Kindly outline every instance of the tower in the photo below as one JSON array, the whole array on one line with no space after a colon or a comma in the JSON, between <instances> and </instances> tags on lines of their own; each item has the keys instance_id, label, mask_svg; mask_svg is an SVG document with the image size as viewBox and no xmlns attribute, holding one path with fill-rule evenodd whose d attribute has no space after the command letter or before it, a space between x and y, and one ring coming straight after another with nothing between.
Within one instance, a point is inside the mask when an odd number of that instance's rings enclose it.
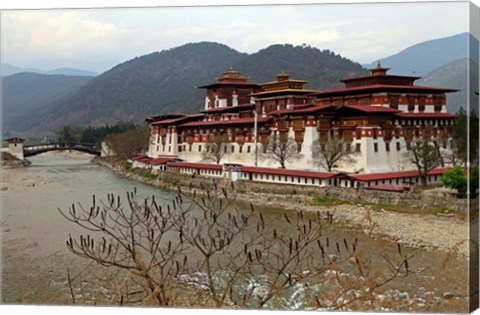
<instances>
[{"instance_id":1,"label":"tower","mask_svg":"<svg viewBox=\"0 0 480 315\"><path fill-rule=\"evenodd\" d=\"M9 152L18 159L20 160L24 160L23 143L25 140L26 139L18 138L10 138L12 139L7 139L7 140L9 144Z\"/></svg>"}]
</instances>

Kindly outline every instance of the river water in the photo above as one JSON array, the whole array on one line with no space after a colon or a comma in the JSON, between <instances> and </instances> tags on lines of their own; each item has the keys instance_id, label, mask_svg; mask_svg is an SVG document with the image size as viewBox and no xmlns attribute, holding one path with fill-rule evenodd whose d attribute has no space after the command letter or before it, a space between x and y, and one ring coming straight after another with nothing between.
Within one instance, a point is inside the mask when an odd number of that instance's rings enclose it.
<instances>
[{"instance_id":1,"label":"river water","mask_svg":"<svg viewBox=\"0 0 480 315\"><path fill-rule=\"evenodd\" d=\"M51 152L30 158L32 163L29 167L2 170L3 188L1 194L2 257L1 301L5 304L42 304L55 305L72 303L69 287L67 283L67 267L73 277L83 270L82 279L76 277L74 288L77 295L88 296L88 290L101 289L112 276L112 271L89 265L88 261L75 256L67 250L65 243L69 233L78 231L76 226L64 219L59 213L58 209L67 210L72 203L90 205L93 193L98 198L106 198L108 192L123 196L136 187L139 197L155 195L157 200L170 200L173 196L172 192L165 191L124 178L103 167L90 162L92 157L86 154L74 153ZM396 289L407 292L418 301L420 311L428 298L434 299L446 307L450 304L454 311L464 311L455 307L466 304L467 272L467 263L465 259L451 258L444 267L446 255L437 252L411 248L405 250L415 255L412 268L423 271L419 275L398 281L392 285ZM358 237L366 256L370 258L381 268L383 262L379 253L396 253L397 249L396 245L385 241L372 239L362 233L338 227L334 229L332 238L343 239L352 239ZM265 209L265 221L274 222L277 229L287 229L286 223L282 220L283 212L273 209Z\"/></svg>"}]
</instances>

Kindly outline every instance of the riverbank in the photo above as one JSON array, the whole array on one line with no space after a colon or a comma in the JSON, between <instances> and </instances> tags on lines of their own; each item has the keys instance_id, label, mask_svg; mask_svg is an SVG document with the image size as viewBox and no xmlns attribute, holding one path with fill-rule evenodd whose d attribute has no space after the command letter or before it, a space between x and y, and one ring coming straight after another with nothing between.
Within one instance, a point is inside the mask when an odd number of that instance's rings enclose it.
<instances>
[{"instance_id":1,"label":"riverbank","mask_svg":"<svg viewBox=\"0 0 480 315\"><path fill-rule=\"evenodd\" d=\"M248 202L258 207L265 207L289 210L319 211L323 214L333 213L334 221L337 224L359 230L375 238L380 238L398 243L402 245L431 250L436 250L462 257L469 257L469 225L479 222L469 222L466 216L457 216L453 214L444 214L441 210L422 213L413 213L390 211L386 205L383 209L377 205L346 202L344 203L319 205L314 203L314 198L309 194L303 194L300 189L294 190L295 194L259 192L250 189L239 181L236 200L240 202ZM210 182L210 179L196 177L194 181L191 176L169 173L163 173L159 176L152 176L148 170L130 170L126 164L117 162L113 159L95 158L94 162L104 166L121 175L140 182L164 189L175 190L179 187L186 188L200 181Z\"/></svg>"}]
</instances>

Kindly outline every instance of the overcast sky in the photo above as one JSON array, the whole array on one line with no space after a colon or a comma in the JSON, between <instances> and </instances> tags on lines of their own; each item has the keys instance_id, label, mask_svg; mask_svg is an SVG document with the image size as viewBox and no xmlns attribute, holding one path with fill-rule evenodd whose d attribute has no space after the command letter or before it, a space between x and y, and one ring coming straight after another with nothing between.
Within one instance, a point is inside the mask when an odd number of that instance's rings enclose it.
<instances>
[{"instance_id":1,"label":"overcast sky","mask_svg":"<svg viewBox=\"0 0 480 315\"><path fill-rule=\"evenodd\" d=\"M449 36L468 31L468 2L400 3L266 5L258 6L163 7L133 8L120 8L9 10L2 11L1 28L1 62L21 67L33 67L46 70L62 67L71 67L100 72L105 71L121 62L153 52L180 46L189 42L212 41L222 43L241 52L252 53L275 43L305 44L322 49L328 49L360 63L368 63L396 53L409 46L423 41ZM169 3L165 1L147 1L147 5ZM71 2L70 6L80 7L79 2ZM181 4L189 4L193 1L176 1ZM219 3L206 0L202 4ZM276 3L288 3L288 1L277 0ZM141 5L142 1L129 4ZM116 1L123 6L125 1ZM20 8L22 0L17 0ZM82 6L89 5L84 0Z\"/></svg>"}]
</instances>

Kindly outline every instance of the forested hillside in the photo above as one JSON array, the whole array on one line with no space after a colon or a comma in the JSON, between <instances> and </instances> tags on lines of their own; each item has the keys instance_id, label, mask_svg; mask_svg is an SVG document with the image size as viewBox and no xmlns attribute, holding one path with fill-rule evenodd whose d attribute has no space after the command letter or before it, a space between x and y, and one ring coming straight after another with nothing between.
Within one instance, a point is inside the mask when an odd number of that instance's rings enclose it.
<instances>
[{"instance_id":1,"label":"forested hillside","mask_svg":"<svg viewBox=\"0 0 480 315\"><path fill-rule=\"evenodd\" d=\"M478 64L474 63L471 59L464 58L449 63L433 71L416 82L416 84L430 86L452 88L460 90L454 93L447 93L447 108L448 112L455 113L462 107L467 110L468 80L476 81L478 87L478 72L472 71L469 77L469 69L471 70L478 69ZM478 105L478 96L472 93L475 91L470 91L472 97L477 99L477 107Z\"/></svg>"},{"instance_id":2,"label":"forested hillside","mask_svg":"<svg viewBox=\"0 0 480 315\"><path fill-rule=\"evenodd\" d=\"M288 45L272 45L256 53L249 56L235 65L235 68L241 71L251 77L252 81L259 82L267 82L275 80L275 75L281 72L289 73L291 78L311 81L306 86L306 88L315 89L326 89L343 87L344 86L339 80L345 78L369 73L361 65L328 50L322 50L308 46L294 46Z\"/></svg>"},{"instance_id":3,"label":"forested hillside","mask_svg":"<svg viewBox=\"0 0 480 315\"><path fill-rule=\"evenodd\" d=\"M34 110L41 108L77 90L91 80L94 77L82 76L54 75L47 75L32 73L20 73L2 78L2 121L4 133L15 128L14 124L16 120L15 117L27 116Z\"/></svg>"}]
</instances>

